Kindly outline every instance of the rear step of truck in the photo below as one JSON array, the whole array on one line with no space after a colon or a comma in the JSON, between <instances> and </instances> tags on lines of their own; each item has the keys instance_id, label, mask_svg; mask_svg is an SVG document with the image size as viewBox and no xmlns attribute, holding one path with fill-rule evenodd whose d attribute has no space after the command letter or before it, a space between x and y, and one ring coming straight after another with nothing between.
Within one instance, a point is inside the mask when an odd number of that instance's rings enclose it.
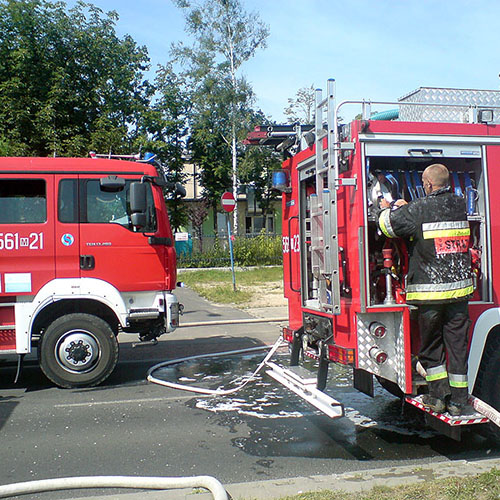
<instances>
[{"instance_id":1,"label":"rear step of truck","mask_svg":"<svg viewBox=\"0 0 500 500\"><path fill-rule=\"evenodd\" d=\"M331 418L338 418L344 416L344 408L342 404L327 394L317 389L317 377L308 370L299 366L293 366L288 368L284 368L271 361L266 361L266 367L270 369L265 371L267 374L315 407Z\"/></svg>"},{"instance_id":2,"label":"rear step of truck","mask_svg":"<svg viewBox=\"0 0 500 500\"><path fill-rule=\"evenodd\" d=\"M473 396L470 395L469 402L477 412L470 415L452 416L448 413L437 413L427 408L423 405L421 400L422 396L412 397L408 396L404 399L410 404L425 412L426 422L429 426L453 439L457 440L461 440L461 430L470 425L491 423L500 427L500 413L485 402Z\"/></svg>"},{"instance_id":3,"label":"rear step of truck","mask_svg":"<svg viewBox=\"0 0 500 500\"><path fill-rule=\"evenodd\" d=\"M416 407L437 418L448 425L453 426L476 424L486 423L489 422L489 418L476 411L477 412L470 415L456 416L451 416L448 412L440 413L435 412L424 406L422 402L422 396L410 397L412 396L408 396L404 399L410 404Z\"/></svg>"}]
</instances>

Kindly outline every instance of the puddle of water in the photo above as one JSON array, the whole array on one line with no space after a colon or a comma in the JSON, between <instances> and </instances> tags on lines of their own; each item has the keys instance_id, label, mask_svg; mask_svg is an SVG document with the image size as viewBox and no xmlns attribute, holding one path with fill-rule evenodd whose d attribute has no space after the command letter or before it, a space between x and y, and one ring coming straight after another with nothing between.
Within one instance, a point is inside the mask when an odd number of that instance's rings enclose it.
<instances>
[{"instance_id":1,"label":"puddle of water","mask_svg":"<svg viewBox=\"0 0 500 500\"><path fill-rule=\"evenodd\" d=\"M408 436L417 436L425 439L433 436L437 433L426 428L420 414L416 412L404 411L400 400L389 394L376 383L375 397L371 398L359 392L352 387L352 370L348 367L330 364L328 382L326 392L345 405L345 417L359 429L378 429ZM194 397L194 407L215 413L232 412L241 416L250 416L261 420L272 419L297 419L321 413L263 373L264 369L242 390L231 396ZM263 357L264 353L252 353L247 355L203 358L159 369L155 373L155 377L165 380L210 389L229 389L239 384L252 373ZM275 360L286 365L289 357L288 353L282 352L275 355ZM307 359L304 364L315 370L314 362Z\"/></svg>"},{"instance_id":2,"label":"puddle of water","mask_svg":"<svg viewBox=\"0 0 500 500\"><path fill-rule=\"evenodd\" d=\"M389 394L375 381L374 398L364 395L352 387L352 368L330 364L326 391L345 406L345 417L333 421L265 374L265 368L245 388L230 396L194 396L184 404L213 414L211 422L227 429L235 436L231 441L232 445L250 455L267 459L271 457L287 457L367 461L378 460L407 460L431 457L442 454L451 458L469 458L474 455L481 457L489 445L472 433L466 435L462 443L452 441L426 426L423 413ZM155 377L173 382L211 389L229 389L235 387L250 376L266 354L259 352L246 355L204 358L160 369L154 372ZM273 361L288 366L289 353L280 351L273 356ZM304 364L314 368L314 361L306 360Z\"/></svg>"}]
</instances>

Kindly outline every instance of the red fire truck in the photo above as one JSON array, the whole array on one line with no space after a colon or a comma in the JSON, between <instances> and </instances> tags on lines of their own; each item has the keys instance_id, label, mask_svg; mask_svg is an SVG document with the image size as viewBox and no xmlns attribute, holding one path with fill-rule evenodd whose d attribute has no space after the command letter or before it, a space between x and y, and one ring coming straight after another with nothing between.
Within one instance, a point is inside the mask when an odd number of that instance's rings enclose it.
<instances>
[{"instance_id":1,"label":"red fire truck","mask_svg":"<svg viewBox=\"0 0 500 500\"><path fill-rule=\"evenodd\" d=\"M172 291L176 284L176 259L173 239L164 199L164 190L168 188L163 169L149 161L128 161L101 158L91 158L0 158L0 355L19 354L19 361L36 346L41 369L50 380L62 387L92 386L103 382L114 369L118 358L117 334L122 333L138 333L141 341L153 341L164 332L171 332L178 326L179 304Z\"/></svg>"},{"instance_id":2,"label":"red fire truck","mask_svg":"<svg viewBox=\"0 0 500 500\"><path fill-rule=\"evenodd\" d=\"M495 193L500 191L500 176L495 176L500 160L500 92L433 88L421 88L394 102L346 101L335 104L335 82L329 79L326 97L321 90L316 91L316 122L314 126L295 125L258 127L248 135L247 143L273 145L287 154L281 170L273 174L274 187L282 191L283 226L284 285L289 307L289 324L283 331L283 337L291 346L290 367L286 368L271 362L268 373L333 418L343 416L343 406L325 391L329 362L352 366L354 388L373 396L375 377L383 387L424 411L429 424L458 440L463 425L478 424L493 436L500 437L500 312L497 288L500 281L500 210L495 209ZM454 192L465 197L471 231L471 252L474 264L475 293L470 303L471 333L468 375L472 402L478 413L467 417L454 417L425 410L420 400L426 384L416 358L419 346L419 335L414 308L404 303L408 256L405 240L386 238L377 226L373 208L381 197L391 201L402 197L408 201L425 195L420 178L425 167L436 162L443 163L450 169ZM317 374L305 373L299 362L303 355L317 359ZM339 117L350 112L358 118L346 124ZM373 114L372 109L389 107Z\"/></svg>"}]
</instances>

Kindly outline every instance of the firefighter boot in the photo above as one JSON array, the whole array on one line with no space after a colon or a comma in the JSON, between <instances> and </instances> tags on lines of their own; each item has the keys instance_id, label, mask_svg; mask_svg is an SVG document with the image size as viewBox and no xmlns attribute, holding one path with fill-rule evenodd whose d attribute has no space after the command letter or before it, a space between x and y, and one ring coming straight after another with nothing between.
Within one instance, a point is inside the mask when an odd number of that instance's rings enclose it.
<instances>
[{"instance_id":1,"label":"firefighter boot","mask_svg":"<svg viewBox=\"0 0 500 500\"><path fill-rule=\"evenodd\" d=\"M446 406L445 402L441 399L433 396L429 394L424 394L422 397L422 402L425 407L437 413L442 413L446 410Z\"/></svg>"},{"instance_id":2,"label":"firefighter boot","mask_svg":"<svg viewBox=\"0 0 500 500\"><path fill-rule=\"evenodd\" d=\"M448 413L452 416L457 416L470 415L476 412L475 411L474 408L468 404L468 387L455 387L451 386L451 395L447 401L446 405Z\"/></svg>"},{"instance_id":3,"label":"firefighter boot","mask_svg":"<svg viewBox=\"0 0 500 500\"><path fill-rule=\"evenodd\" d=\"M439 380L428 381L429 394L424 394L422 398L422 402L425 407L437 413L442 413L446 410L446 406L445 401L450 392L450 390L447 377Z\"/></svg>"}]
</instances>

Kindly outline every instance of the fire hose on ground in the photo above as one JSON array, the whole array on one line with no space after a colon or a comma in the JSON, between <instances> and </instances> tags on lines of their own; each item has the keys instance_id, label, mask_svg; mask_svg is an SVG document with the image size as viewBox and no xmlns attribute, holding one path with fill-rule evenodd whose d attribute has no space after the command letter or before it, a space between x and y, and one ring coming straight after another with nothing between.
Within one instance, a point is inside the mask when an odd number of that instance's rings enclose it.
<instances>
[{"instance_id":1,"label":"fire hose on ground","mask_svg":"<svg viewBox=\"0 0 500 500\"><path fill-rule=\"evenodd\" d=\"M228 395L233 394L242 389L250 382L254 380L256 376L262 369L280 346L285 345L280 336L273 346L262 346L236 350L199 355L175 359L159 363L150 368L147 375L147 380L152 383L171 388L208 395ZM269 349L268 353L250 376L244 378L240 384L233 388L229 389L208 389L170 382L159 379L153 376L153 372L161 368L183 362L212 357L216 357L247 353L262 350Z\"/></svg>"},{"instance_id":2,"label":"fire hose on ground","mask_svg":"<svg viewBox=\"0 0 500 500\"><path fill-rule=\"evenodd\" d=\"M210 476L178 477L144 477L122 476L86 476L82 477L70 477L23 482L0 486L0 498L3 498L26 494L46 492L59 490L91 488L119 488L148 489L161 490L179 488L200 487L209 490L213 496L214 500L228 500L228 495L223 486L218 480Z\"/></svg>"}]
</instances>

